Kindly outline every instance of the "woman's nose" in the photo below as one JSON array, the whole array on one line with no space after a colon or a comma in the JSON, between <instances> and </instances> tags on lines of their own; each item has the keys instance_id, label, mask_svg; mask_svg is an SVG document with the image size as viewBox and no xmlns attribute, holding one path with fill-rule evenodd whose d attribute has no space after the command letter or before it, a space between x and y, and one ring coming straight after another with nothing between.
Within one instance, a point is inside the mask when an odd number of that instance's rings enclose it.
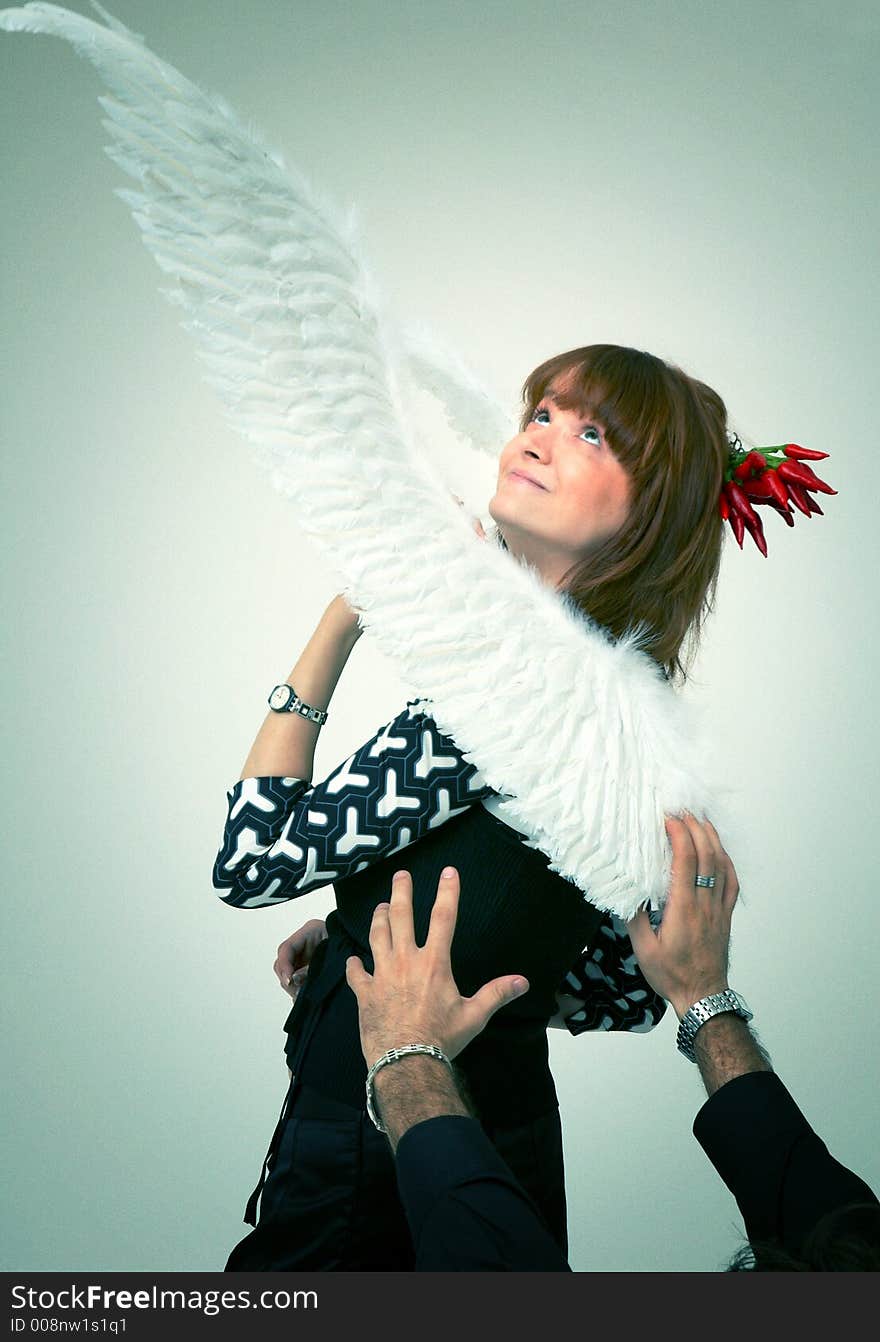
<instances>
[{"instance_id":1,"label":"woman's nose","mask_svg":"<svg viewBox=\"0 0 880 1342\"><path fill-rule=\"evenodd\" d=\"M539 460L544 461L548 460L553 451L551 426L538 426L530 431L526 431L522 436L522 445L525 453Z\"/></svg>"}]
</instances>

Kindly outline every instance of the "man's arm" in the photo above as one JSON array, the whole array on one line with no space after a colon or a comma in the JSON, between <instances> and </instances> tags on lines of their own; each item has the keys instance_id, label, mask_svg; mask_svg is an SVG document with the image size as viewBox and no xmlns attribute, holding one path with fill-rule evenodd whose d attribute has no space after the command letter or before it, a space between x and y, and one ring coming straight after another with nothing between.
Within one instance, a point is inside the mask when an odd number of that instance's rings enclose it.
<instances>
[{"instance_id":1,"label":"man's arm","mask_svg":"<svg viewBox=\"0 0 880 1342\"><path fill-rule=\"evenodd\" d=\"M451 1060L481 1031L492 1014L529 988L526 980L515 975L493 981L469 999L461 998L451 973L450 952L458 908L458 873L447 867L441 877L424 947L416 946L412 912L412 881L406 871L395 874L390 904L377 906L369 935L375 970L370 976L356 956L349 959L345 975L357 998L362 1049L369 1069L386 1051L413 1043L438 1047L450 1063L425 1054L407 1055L376 1070L371 1098L397 1158L398 1184L416 1248L416 1270L523 1271L566 1271L567 1263L534 1206L469 1112L451 1069Z\"/></svg>"},{"instance_id":2,"label":"man's arm","mask_svg":"<svg viewBox=\"0 0 880 1342\"><path fill-rule=\"evenodd\" d=\"M760 1044L745 1020L728 1012L712 1018L701 1027L694 1040L694 1050L698 1066L708 1097L732 1080L747 1073L773 1071L769 1056Z\"/></svg>"},{"instance_id":3,"label":"man's arm","mask_svg":"<svg viewBox=\"0 0 880 1342\"><path fill-rule=\"evenodd\" d=\"M453 1116L470 1118L471 1114L460 1093L452 1072L446 1064L433 1057L422 1055L412 1055L382 1069L375 1076L374 1091L376 1105L393 1152L397 1151L400 1140L409 1129L429 1119L441 1116Z\"/></svg>"},{"instance_id":4,"label":"man's arm","mask_svg":"<svg viewBox=\"0 0 880 1342\"><path fill-rule=\"evenodd\" d=\"M750 1241L775 1244L797 1259L811 1254L810 1240L854 1204L876 1208L878 1202L866 1184L831 1156L773 1070L769 1058L745 1020L727 1012L708 1019L693 1036L692 1048L708 1097L695 1120L693 1132L738 1203ZM646 978L672 1005L680 1019L694 1003L726 989L731 915L738 893L737 874L712 825L687 818L666 822L673 850L672 879L663 921L656 933L643 913L629 924L632 941ZM858 1233L862 1251L877 1256L880 1246L870 1243L860 1221ZM843 1219L829 1232L832 1243L851 1231ZM696 875L715 879L714 886L695 885Z\"/></svg>"},{"instance_id":5,"label":"man's arm","mask_svg":"<svg viewBox=\"0 0 880 1342\"><path fill-rule=\"evenodd\" d=\"M374 1097L396 1159L398 1185L416 1248L416 1271L569 1271L566 1259L541 1220L536 1208L470 1113L447 1064L430 1057L414 1055L382 1069L375 1078Z\"/></svg>"}]
</instances>

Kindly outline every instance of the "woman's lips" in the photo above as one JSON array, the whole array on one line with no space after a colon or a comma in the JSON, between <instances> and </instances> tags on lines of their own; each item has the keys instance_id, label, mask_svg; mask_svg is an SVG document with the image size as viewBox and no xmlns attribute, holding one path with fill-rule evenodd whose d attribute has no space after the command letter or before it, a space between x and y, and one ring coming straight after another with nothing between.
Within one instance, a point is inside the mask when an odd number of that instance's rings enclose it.
<instances>
[{"instance_id":1,"label":"woman's lips","mask_svg":"<svg viewBox=\"0 0 880 1342\"><path fill-rule=\"evenodd\" d=\"M523 482L546 493L545 487L541 485L536 481L524 473L516 470L509 473L509 478Z\"/></svg>"}]
</instances>

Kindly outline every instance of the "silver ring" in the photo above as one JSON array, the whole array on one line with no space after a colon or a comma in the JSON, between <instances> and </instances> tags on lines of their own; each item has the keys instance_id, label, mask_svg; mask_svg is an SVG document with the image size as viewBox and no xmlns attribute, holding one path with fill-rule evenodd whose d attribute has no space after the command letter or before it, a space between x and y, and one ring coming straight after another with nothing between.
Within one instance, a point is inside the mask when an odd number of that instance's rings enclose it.
<instances>
[{"instance_id":1,"label":"silver ring","mask_svg":"<svg viewBox=\"0 0 880 1342\"><path fill-rule=\"evenodd\" d=\"M694 883L696 887L707 888L714 888L716 884L716 876L712 876L696 875Z\"/></svg>"}]
</instances>

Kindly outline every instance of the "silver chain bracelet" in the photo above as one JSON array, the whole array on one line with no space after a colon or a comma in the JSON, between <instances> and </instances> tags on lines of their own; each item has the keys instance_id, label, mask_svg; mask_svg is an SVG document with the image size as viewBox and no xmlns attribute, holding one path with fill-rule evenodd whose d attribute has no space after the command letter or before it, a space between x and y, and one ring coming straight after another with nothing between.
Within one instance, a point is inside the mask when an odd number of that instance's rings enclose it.
<instances>
[{"instance_id":1,"label":"silver chain bracelet","mask_svg":"<svg viewBox=\"0 0 880 1342\"><path fill-rule=\"evenodd\" d=\"M380 1121L375 1107L373 1089L375 1076L382 1068L407 1056L420 1054L433 1057L443 1062L452 1070L452 1065L449 1059L440 1048L434 1045L418 1044L411 1044L388 1050L377 1059L369 1070L366 1080L366 1106L368 1115L379 1132L387 1135L387 1130Z\"/></svg>"}]
</instances>

